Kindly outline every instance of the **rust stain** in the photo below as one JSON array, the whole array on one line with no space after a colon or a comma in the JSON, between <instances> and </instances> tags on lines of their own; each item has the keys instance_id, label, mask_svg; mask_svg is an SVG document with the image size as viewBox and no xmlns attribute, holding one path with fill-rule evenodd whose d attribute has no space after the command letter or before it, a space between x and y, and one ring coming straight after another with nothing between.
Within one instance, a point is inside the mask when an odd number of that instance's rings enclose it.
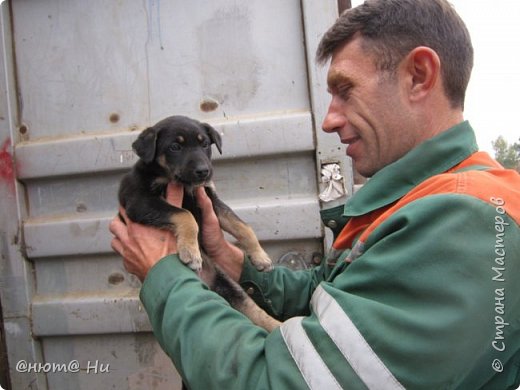
<instances>
[{"instance_id":1,"label":"rust stain","mask_svg":"<svg viewBox=\"0 0 520 390\"><path fill-rule=\"evenodd\" d=\"M8 186L13 193L15 189L15 172L13 164L13 159L10 150L11 144L11 140L9 139L5 140L0 150L0 182L5 182Z\"/></svg>"}]
</instances>

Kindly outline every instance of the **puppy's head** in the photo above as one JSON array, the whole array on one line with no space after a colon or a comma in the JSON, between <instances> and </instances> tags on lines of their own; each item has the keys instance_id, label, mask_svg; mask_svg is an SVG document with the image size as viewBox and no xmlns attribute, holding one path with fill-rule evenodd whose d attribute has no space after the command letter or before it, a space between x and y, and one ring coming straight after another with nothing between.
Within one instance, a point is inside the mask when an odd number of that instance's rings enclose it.
<instances>
[{"instance_id":1,"label":"puppy's head","mask_svg":"<svg viewBox=\"0 0 520 390\"><path fill-rule=\"evenodd\" d=\"M132 145L135 152L145 164L152 164L160 166L164 171L164 176L171 181L176 181L189 186L203 184L210 180L212 175L211 154L211 145L215 144L219 152L222 153L221 148L222 143L221 138L217 131L209 125L183 116L171 116L144 130Z\"/></svg>"}]
</instances>

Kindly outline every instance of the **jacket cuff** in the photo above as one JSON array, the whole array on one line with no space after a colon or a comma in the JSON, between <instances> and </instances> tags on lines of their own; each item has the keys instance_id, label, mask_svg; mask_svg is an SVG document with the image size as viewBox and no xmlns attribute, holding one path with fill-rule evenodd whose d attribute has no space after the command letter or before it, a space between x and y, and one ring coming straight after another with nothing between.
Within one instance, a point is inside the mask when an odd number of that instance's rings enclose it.
<instances>
[{"instance_id":1,"label":"jacket cuff","mask_svg":"<svg viewBox=\"0 0 520 390\"><path fill-rule=\"evenodd\" d=\"M274 310L272 301L264 293L268 290L270 274L269 272L264 272L258 271L254 265L251 262L248 256L246 256L244 262L242 273L239 282L240 285L247 294L263 309L272 316L276 317L279 315Z\"/></svg>"},{"instance_id":2,"label":"jacket cuff","mask_svg":"<svg viewBox=\"0 0 520 390\"><path fill-rule=\"evenodd\" d=\"M139 295L142 302L150 317L152 317L153 313L157 313L160 306L164 305L168 296L171 292L174 284L183 283L202 283L195 273L189 268L181 262L177 254L172 254L163 258L150 269L144 281Z\"/></svg>"}]
</instances>

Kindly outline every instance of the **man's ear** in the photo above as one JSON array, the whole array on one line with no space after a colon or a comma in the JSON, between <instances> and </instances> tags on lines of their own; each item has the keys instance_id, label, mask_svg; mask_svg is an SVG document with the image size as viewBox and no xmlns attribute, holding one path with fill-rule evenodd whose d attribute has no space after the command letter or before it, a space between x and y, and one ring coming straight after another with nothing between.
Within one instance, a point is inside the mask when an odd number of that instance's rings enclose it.
<instances>
[{"instance_id":1,"label":"man's ear","mask_svg":"<svg viewBox=\"0 0 520 390\"><path fill-rule=\"evenodd\" d=\"M410 98L414 100L418 100L422 98L434 89L440 80L441 63L438 55L432 48L421 46L412 50L406 57L406 70L408 74L410 82L409 87Z\"/></svg>"},{"instance_id":2,"label":"man's ear","mask_svg":"<svg viewBox=\"0 0 520 390\"><path fill-rule=\"evenodd\" d=\"M211 140L216 146L220 154L222 154L222 140L220 135L213 127L206 123L202 123L203 126L206 130Z\"/></svg>"},{"instance_id":3,"label":"man's ear","mask_svg":"<svg viewBox=\"0 0 520 390\"><path fill-rule=\"evenodd\" d=\"M135 152L145 163L151 163L154 159L156 150L157 132L155 128L149 127L142 132L137 139L132 145Z\"/></svg>"}]
</instances>

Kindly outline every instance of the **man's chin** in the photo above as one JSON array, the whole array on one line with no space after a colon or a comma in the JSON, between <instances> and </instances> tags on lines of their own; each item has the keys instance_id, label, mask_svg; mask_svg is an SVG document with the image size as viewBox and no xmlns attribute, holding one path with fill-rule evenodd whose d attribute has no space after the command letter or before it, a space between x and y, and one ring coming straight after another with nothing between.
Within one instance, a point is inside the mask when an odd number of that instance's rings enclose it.
<instances>
[{"instance_id":1,"label":"man's chin","mask_svg":"<svg viewBox=\"0 0 520 390\"><path fill-rule=\"evenodd\" d=\"M379 169L377 169L369 164L365 164L364 165L362 161L352 159L354 169L355 169L357 173L366 178L369 178L376 174Z\"/></svg>"}]
</instances>

